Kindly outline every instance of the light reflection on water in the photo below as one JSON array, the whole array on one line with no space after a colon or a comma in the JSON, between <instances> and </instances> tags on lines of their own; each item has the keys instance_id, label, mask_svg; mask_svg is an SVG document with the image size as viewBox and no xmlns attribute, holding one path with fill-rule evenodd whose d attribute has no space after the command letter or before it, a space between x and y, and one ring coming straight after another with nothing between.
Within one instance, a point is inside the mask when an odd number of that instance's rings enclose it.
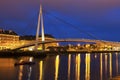
<instances>
[{"instance_id":1,"label":"light reflection on water","mask_svg":"<svg viewBox=\"0 0 120 80\"><path fill-rule=\"evenodd\" d=\"M107 72L108 68L107 70L108 66L107 68L108 63L106 62L108 62L107 58L108 60L108 56L109 55L105 54L105 79L107 79L108 73L107 75L108 70Z\"/></svg>"},{"instance_id":2,"label":"light reflection on water","mask_svg":"<svg viewBox=\"0 0 120 80\"><path fill-rule=\"evenodd\" d=\"M86 59L85 57L86 63L85 61L86 66L85 70L86 70L85 76L85 80L90 80L90 53L88 54L86 54Z\"/></svg>"},{"instance_id":3,"label":"light reflection on water","mask_svg":"<svg viewBox=\"0 0 120 80\"><path fill-rule=\"evenodd\" d=\"M110 78L112 78L112 53L109 54L109 60L110 58L109 62L110 70Z\"/></svg>"},{"instance_id":4,"label":"light reflection on water","mask_svg":"<svg viewBox=\"0 0 120 80\"><path fill-rule=\"evenodd\" d=\"M59 68L59 55L57 55L55 61L55 80L58 80L58 76Z\"/></svg>"},{"instance_id":5,"label":"light reflection on water","mask_svg":"<svg viewBox=\"0 0 120 80\"><path fill-rule=\"evenodd\" d=\"M103 64L103 61L102 54L100 54L100 80L102 80L103 75L102 77L103 73L103 66L102 68Z\"/></svg>"},{"instance_id":6,"label":"light reflection on water","mask_svg":"<svg viewBox=\"0 0 120 80\"><path fill-rule=\"evenodd\" d=\"M88 54L78 54L60 55L48 56L44 59L35 59L28 57L22 57L17 59L11 58L0 58L0 80L107 80L111 78L120 74L120 69L119 71L120 65L120 54L118 53L113 53L115 54L110 53L106 53L96 54L86 53ZM17 62L21 61L22 60L27 60L34 61L37 63L34 65L26 65L14 66L14 63Z\"/></svg>"},{"instance_id":7,"label":"light reflection on water","mask_svg":"<svg viewBox=\"0 0 120 80\"><path fill-rule=\"evenodd\" d=\"M115 62L116 66L116 74L118 74L118 53L116 53L116 64Z\"/></svg>"},{"instance_id":8,"label":"light reflection on water","mask_svg":"<svg viewBox=\"0 0 120 80\"><path fill-rule=\"evenodd\" d=\"M23 72L23 65L21 65L19 69L19 76L18 80L22 80Z\"/></svg>"},{"instance_id":9,"label":"light reflection on water","mask_svg":"<svg viewBox=\"0 0 120 80\"><path fill-rule=\"evenodd\" d=\"M40 61L39 64L39 68L40 66L39 71L40 69L39 73L40 75L39 76L39 80L43 80L43 61Z\"/></svg>"},{"instance_id":10,"label":"light reflection on water","mask_svg":"<svg viewBox=\"0 0 120 80\"><path fill-rule=\"evenodd\" d=\"M71 69L70 71L71 67L71 54L69 54L68 57L68 80L70 80L70 73Z\"/></svg>"},{"instance_id":11,"label":"light reflection on water","mask_svg":"<svg viewBox=\"0 0 120 80\"><path fill-rule=\"evenodd\" d=\"M81 64L80 59L80 54L76 55L76 70L75 70L76 72L75 77L76 75L75 79L77 80L80 80L80 62Z\"/></svg>"}]
</instances>

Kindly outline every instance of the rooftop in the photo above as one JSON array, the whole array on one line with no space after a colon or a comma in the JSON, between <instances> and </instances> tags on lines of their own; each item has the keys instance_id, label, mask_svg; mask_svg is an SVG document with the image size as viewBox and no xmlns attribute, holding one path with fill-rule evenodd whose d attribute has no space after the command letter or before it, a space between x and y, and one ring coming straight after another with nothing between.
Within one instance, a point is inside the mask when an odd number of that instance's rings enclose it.
<instances>
[{"instance_id":1,"label":"rooftop","mask_svg":"<svg viewBox=\"0 0 120 80\"><path fill-rule=\"evenodd\" d=\"M11 30L6 30L0 29L0 34L7 34L12 35L16 35L18 34L13 31Z\"/></svg>"}]
</instances>

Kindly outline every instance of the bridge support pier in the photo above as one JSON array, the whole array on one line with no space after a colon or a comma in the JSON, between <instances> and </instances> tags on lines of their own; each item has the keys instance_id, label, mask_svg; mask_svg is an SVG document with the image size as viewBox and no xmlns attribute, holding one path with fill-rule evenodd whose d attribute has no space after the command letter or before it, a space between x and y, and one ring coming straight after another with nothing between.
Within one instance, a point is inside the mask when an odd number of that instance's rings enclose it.
<instances>
[{"instance_id":1,"label":"bridge support pier","mask_svg":"<svg viewBox=\"0 0 120 80\"><path fill-rule=\"evenodd\" d=\"M42 50L44 53L45 49L45 44L42 44Z\"/></svg>"}]
</instances>

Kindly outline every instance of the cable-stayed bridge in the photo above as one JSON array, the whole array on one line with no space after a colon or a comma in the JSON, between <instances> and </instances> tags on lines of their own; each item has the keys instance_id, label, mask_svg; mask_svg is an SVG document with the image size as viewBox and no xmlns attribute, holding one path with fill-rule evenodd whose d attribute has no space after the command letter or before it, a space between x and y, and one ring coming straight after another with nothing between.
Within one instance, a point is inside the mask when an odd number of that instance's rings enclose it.
<instances>
[{"instance_id":1,"label":"cable-stayed bridge","mask_svg":"<svg viewBox=\"0 0 120 80\"><path fill-rule=\"evenodd\" d=\"M86 39L55 39L53 40L47 40L43 42L41 41L37 42L38 45L42 44L46 45L44 44L53 43L66 42L74 42L83 43L81 42L90 43L94 43L98 45L98 46L101 45L105 45L115 47L120 47L120 42L115 42L102 40L98 40ZM33 46L35 45L36 41L35 40L30 43L28 43L24 45L18 47L13 50L15 50L28 47Z\"/></svg>"},{"instance_id":2,"label":"cable-stayed bridge","mask_svg":"<svg viewBox=\"0 0 120 80\"><path fill-rule=\"evenodd\" d=\"M32 41L32 42L18 47L13 50L15 50L28 47L33 46L35 46L34 49L36 52L38 47L41 43L43 52L45 49L45 44L52 43L67 42L80 42L91 43L95 43L99 46L100 45L104 45L102 46L106 45L114 47L119 47L120 43L120 42L115 42L102 40L93 39L95 40L91 39L69 39L71 38L67 39L59 39L49 40L45 40L44 26L43 19L42 10L42 6L40 3L40 10L38 18L38 22L36 34L36 40ZM41 29L41 40L40 42L39 37L40 27Z\"/></svg>"}]
</instances>

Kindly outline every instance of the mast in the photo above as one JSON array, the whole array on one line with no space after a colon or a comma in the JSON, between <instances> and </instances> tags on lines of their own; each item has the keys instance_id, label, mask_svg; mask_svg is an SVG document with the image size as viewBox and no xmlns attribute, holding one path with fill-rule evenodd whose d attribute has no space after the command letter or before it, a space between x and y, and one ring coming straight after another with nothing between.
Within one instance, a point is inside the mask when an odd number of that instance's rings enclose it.
<instances>
[{"instance_id":1,"label":"mast","mask_svg":"<svg viewBox=\"0 0 120 80\"><path fill-rule=\"evenodd\" d=\"M44 28L43 18L42 11L42 4L40 4L40 10L38 18L38 22L36 34L36 40L35 47L35 51L37 51L39 39L40 25L41 27L41 32L42 42L43 44L42 45L42 49L44 52L45 48L44 41L45 41Z\"/></svg>"}]
</instances>

